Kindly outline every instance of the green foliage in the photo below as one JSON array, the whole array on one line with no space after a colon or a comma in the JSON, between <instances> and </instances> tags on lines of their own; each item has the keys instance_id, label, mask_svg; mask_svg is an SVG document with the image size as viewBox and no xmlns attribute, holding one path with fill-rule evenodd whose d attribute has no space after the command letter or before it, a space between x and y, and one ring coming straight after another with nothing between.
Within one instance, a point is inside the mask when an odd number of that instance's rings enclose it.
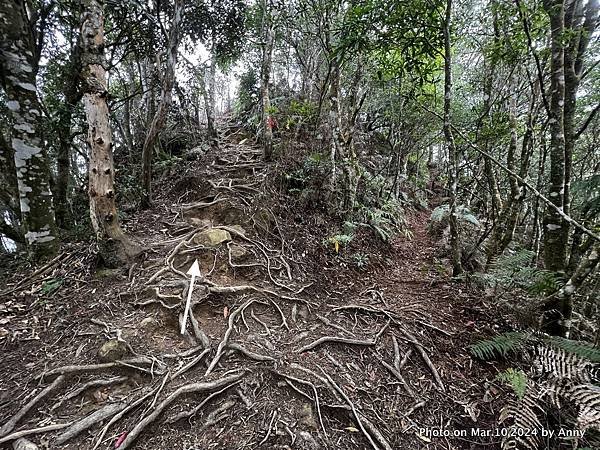
<instances>
[{"instance_id":1,"label":"green foliage","mask_svg":"<svg viewBox=\"0 0 600 450\"><path fill-rule=\"evenodd\" d=\"M58 290L63 283L64 280L61 278L53 278L46 281L42 284L41 291L44 294L50 294Z\"/></svg>"},{"instance_id":2,"label":"green foliage","mask_svg":"<svg viewBox=\"0 0 600 450\"><path fill-rule=\"evenodd\" d=\"M529 338L528 334L520 332L508 332L506 333L500 334L490 339L480 341L470 346L471 353L476 357L483 360L488 360L493 359L499 356L504 358L511 353L515 353L519 350L521 350Z\"/></svg>"},{"instance_id":3,"label":"green foliage","mask_svg":"<svg viewBox=\"0 0 600 450\"><path fill-rule=\"evenodd\" d=\"M368 266L369 262L369 257L367 254L361 253L355 253L352 257L353 260L355 264L358 269L364 269Z\"/></svg>"},{"instance_id":4,"label":"green foliage","mask_svg":"<svg viewBox=\"0 0 600 450\"><path fill-rule=\"evenodd\" d=\"M237 100L236 105L237 115L246 121L250 119L253 111L258 105L259 95L259 80L257 71L253 68L249 68L247 71L240 75L239 81L239 85L237 93Z\"/></svg>"},{"instance_id":5,"label":"green foliage","mask_svg":"<svg viewBox=\"0 0 600 450\"><path fill-rule=\"evenodd\" d=\"M524 249L519 249L515 251L506 252L493 261L489 269L486 273L480 273L474 274L472 280L480 285L495 288L501 287L507 290L516 288L524 291L533 296L546 295L556 291L560 286L560 280L557 279L554 273L535 267L531 266L535 256L534 252Z\"/></svg>"},{"instance_id":6,"label":"green foliage","mask_svg":"<svg viewBox=\"0 0 600 450\"><path fill-rule=\"evenodd\" d=\"M389 199L378 207L372 207L360 206L357 213L360 221L364 224L372 228L375 232L384 242L388 242L394 237L405 230L407 225L403 207L397 200ZM404 235L408 238L408 233Z\"/></svg>"},{"instance_id":7,"label":"green foliage","mask_svg":"<svg viewBox=\"0 0 600 450\"><path fill-rule=\"evenodd\" d=\"M582 211L585 218L589 220L597 218L600 214L600 173L596 173L591 175L588 177L574 181L572 185L572 192L574 197L574 201Z\"/></svg>"},{"instance_id":8,"label":"green foliage","mask_svg":"<svg viewBox=\"0 0 600 450\"><path fill-rule=\"evenodd\" d=\"M463 205L456 205L456 213L459 223L467 223L478 227L482 225L475 215L471 212L469 208ZM438 223L443 224L448 220L449 216L450 209L449 205L445 204L437 207L433 210L430 219L431 223Z\"/></svg>"},{"instance_id":9,"label":"green foliage","mask_svg":"<svg viewBox=\"0 0 600 450\"><path fill-rule=\"evenodd\" d=\"M323 245L328 246L326 247L332 246L335 252L339 253L340 249L345 246L349 244L353 239L355 235L349 234L338 233L338 234L331 236L323 240Z\"/></svg>"},{"instance_id":10,"label":"green foliage","mask_svg":"<svg viewBox=\"0 0 600 450\"><path fill-rule=\"evenodd\" d=\"M503 372L499 373L496 378L500 381L507 384L512 388L519 399L522 399L524 396L527 388L528 378L526 373L522 370L518 369L508 368Z\"/></svg>"},{"instance_id":11,"label":"green foliage","mask_svg":"<svg viewBox=\"0 0 600 450\"><path fill-rule=\"evenodd\" d=\"M592 382L596 383L600 352L594 347L588 344L542 334L505 333L492 339L480 342L470 348L472 353L478 357L487 358L497 355L506 356L510 351L524 359L527 370L511 368L497 375L497 379L511 386L517 398L509 399L501 411L498 422L515 431L503 436L502 449L513 449L518 448L535 449L540 448L541 442L539 438L543 418L558 410L574 412L563 417L567 424L560 425L583 431L600 426L600 391ZM537 430L537 434L533 433L526 436L518 432L519 429Z\"/></svg>"}]
</instances>

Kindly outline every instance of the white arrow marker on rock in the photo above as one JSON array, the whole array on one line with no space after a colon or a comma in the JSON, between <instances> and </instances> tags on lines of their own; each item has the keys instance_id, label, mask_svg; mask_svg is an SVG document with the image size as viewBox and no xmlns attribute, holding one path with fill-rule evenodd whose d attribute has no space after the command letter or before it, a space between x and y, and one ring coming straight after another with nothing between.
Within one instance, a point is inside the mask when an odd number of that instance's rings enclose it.
<instances>
[{"instance_id":1,"label":"white arrow marker on rock","mask_svg":"<svg viewBox=\"0 0 600 450\"><path fill-rule=\"evenodd\" d=\"M202 276L197 258L187 272L188 275L191 275L190 288L189 286L188 293L183 318L181 326L181 334L184 335L186 326L190 307L192 293L194 288L195 279Z\"/></svg>"}]
</instances>

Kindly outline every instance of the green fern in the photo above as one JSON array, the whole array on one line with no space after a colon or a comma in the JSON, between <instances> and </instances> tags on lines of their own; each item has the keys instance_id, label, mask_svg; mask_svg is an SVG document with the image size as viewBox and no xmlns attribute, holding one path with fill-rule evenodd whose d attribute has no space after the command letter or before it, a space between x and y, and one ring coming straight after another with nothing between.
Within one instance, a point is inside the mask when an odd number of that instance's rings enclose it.
<instances>
[{"instance_id":1,"label":"green fern","mask_svg":"<svg viewBox=\"0 0 600 450\"><path fill-rule=\"evenodd\" d=\"M473 355L479 359L484 360L489 360L499 356L504 358L510 353L522 349L529 338L528 334L520 332L505 332L507 333L500 334L491 339L480 341L470 346L470 350Z\"/></svg>"},{"instance_id":2,"label":"green fern","mask_svg":"<svg viewBox=\"0 0 600 450\"><path fill-rule=\"evenodd\" d=\"M509 385L514 391L518 399L522 399L524 396L527 389L528 379L527 374L522 370L518 369L508 368L503 372L499 373L496 378L500 381Z\"/></svg>"},{"instance_id":3,"label":"green fern","mask_svg":"<svg viewBox=\"0 0 600 450\"><path fill-rule=\"evenodd\" d=\"M561 286L561 282L556 277L554 273L536 267L532 267L531 264L535 256L534 252L524 249L517 249L519 250L506 252L494 260L486 273L478 273L473 276L472 280L483 286L488 287L503 288L507 290L514 288L522 290L533 296L544 296L556 291Z\"/></svg>"},{"instance_id":4,"label":"green fern","mask_svg":"<svg viewBox=\"0 0 600 450\"><path fill-rule=\"evenodd\" d=\"M543 340L547 343L559 348L567 352L588 360L593 363L600 363L600 349L584 342L552 336L544 336Z\"/></svg>"},{"instance_id":5,"label":"green fern","mask_svg":"<svg viewBox=\"0 0 600 450\"><path fill-rule=\"evenodd\" d=\"M600 388L592 383L598 381L597 373L600 351L591 345L584 343L538 333L508 332L490 339L478 342L471 347L471 351L477 358L486 359L498 356L504 357L511 353L521 356L527 362L529 369L527 373L522 369L509 369L497 375L497 379L511 386L516 395L510 399L500 413L499 423L516 431L503 438L502 449L537 449L542 447L538 435L519 435L518 430L541 430L542 426L540 419L559 410L563 421L570 427L581 432L591 429L600 431ZM586 434L586 439L588 446L593 435ZM557 444L556 442L545 441L544 445ZM574 441L574 449L579 444Z\"/></svg>"}]
</instances>

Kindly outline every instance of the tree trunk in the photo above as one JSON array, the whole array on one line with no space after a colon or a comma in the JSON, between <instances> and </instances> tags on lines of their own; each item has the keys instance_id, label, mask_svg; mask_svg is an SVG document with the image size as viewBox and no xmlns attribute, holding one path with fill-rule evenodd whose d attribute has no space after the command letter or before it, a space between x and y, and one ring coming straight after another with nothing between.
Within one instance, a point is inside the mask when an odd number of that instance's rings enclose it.
<instances>
[{"instance_id":1,"label":"tree trunk","mask_svg":"<svg viewBox=\"0 0 600 450\"><path fill-rule=\"evenodd\" d=\"M576 139L574 124L576 105L576 96L582 73L584 55L596 26L599 6L598 0L587 1L585 13L583 11L583 2L579 0L570 1L565 9L565 0L544 0L544 7L550 19L551 27L551 96L550 111L551 141L550 158L551 156L550 191L549 197L553 204L560 208L568 216L570 207L570 185L573 151ZM548 207L544 221L544 261L547 269L564 275L567 264L567 251L569 236L569 225L558 212ZM556 302L549 302L546 306L542 323L546 332L564 336L568 334L573 307L571 293L561 294L559 289ZM579 267L569 281L579 273ZM565 36L568 40L565 46Z\"/></svg>"},{"instance_id":2,"label":"tree trunk","mask_svg":"<svg viewBox=\"0 0 600 450\"><path fill-rule=\"evenodd\" d=\"M175 2L168 43L169 51L161 91L161 99L145 139L142 152L142 194L141 207L146 208L151 207L152 196L151 192L152 172L152 160L153 152L159 136L165 124L169 107L172 101L172 91L175 80L175 72L180 36L179 30L182 16L183 0L176 0Z\"/></svg>"},{"instance_id":3,"label":"tree trunk","mask_svg":"<svg viewBox=\"0 0 600 450\"><path fill-rule=\"evenodd\" d=\"M36 90L37 62L34 57L37 53L23 2L6 1L0 13L0 60L3 86L7 97L7 104L13 119L11 144L14 156L20 202L21 220L27 246L30 254L35 258L44 258L55 255L59 246L50 182L49 164L44 149L44 142L40 125L41 109Z\"/></svg>"},{"instance_id":4,"label":"tree trunk","mask_svg":"<svg viewBox=\"0 0 600 450\"><path fill-rule=\"evenodd\" d=\"M544 307L545 313L542 319L542 328L551 334L568 338L570 333L572 312L573 308L572 296L594 270L597 266L600 260L600 243L596 241L587 257L582 260L577 268L566 284L548 299ZM593 238L587 238L591 241Z\"/></svg>"},{"instance_id":5,"label":"tree trunk","mask_svg":"<svg viewBox=\"0 0 600 450\"><path fill-rule=\"evenodd\" d=\"M262 141L263 147L263 156L265 161L271 161L273 154L273 133L274 119L271 115L271 106L269 88L270 77L272 62L272 54L274 39L274 28L271 13L268 9L267 2L263 0L262 49L261 74L261 81L260 92L262 105L261 112Z\"/></svg>"},{"instance_id":6,"label":"tree trunk","mask_svg":"<svg viewBox=\"0 0 600 450\"><path fill-rule=\"evenodd\" d=\"M114 167L112 153L112 138L109 120L109 112L106 98L107 94L106 75L104 67L104 27L103 4L100 0L85 0L81 28L82 50L82 60L83 102L88 125L90 218L97 240L100 256L107 267L117 267L127 263L140 252L140 248L129 239L122 230L119 223L115 200L114 181Z\"/></svg>"},{"instance_id":7,"label":"tree trunk","mask_svg":"<svg viewBox=\"0 0 600 450\"><path fill-rule=\"evenodd\" d=\"M550 18L551 28L551 91L550 114L550 183L549 198L553 204L562 209L565 204L565 146L564 123L565 83L563 40L564 36L564 6L562 0L544 0L544 6ZM546 269L558 273L564 272L565 268L568 237L568 226L555 209L548 207L543 221L544 229L544 261Z\"/></svg>"},{"instance_id":8,"label":"tree trunk","mask_svg":"<svg viewBox=\"0 0 600 450\"><path fill-rule=\"evenodd\" d=\"M55 197L56 215L57 223L60 228L67 229L71 227L72 222L69 210L69 198L68 194L71 175L70 154L72 142L71 132L72 124L73 109L81 97L81 92L79 88L79 75L81 71L80 47L76 43L71 50L71 54L64 79L62 89L65 101L59 112L58 118L58 122L59 145L57 155L57 172L55 188Z\"/></svg>"},{"instance_id":9,"label":"tree trunk","mask_svg":"<svg viewBox=\"0 0 600 450\"><path fill-rule=\"evenodd\" d=\"M447 0L446 6L445 19L443 28L444 44L444 123L443 128L449 155L448 173L449 195L450 197L449 208L450 241L452 256L453 276L459 276L463 271L461 259L461 248L457 216L456 212L457 202L457 189L459 170L457 150L452 129L451 118L452 84L451 58L450 26L452 6L452 0Z\"/></svg>"},{"instance_id":10,"label":"tree trunk","mask_svg":"<svg viewBox=\"0 0 600 450\"><path fill-rule=\"evenodd\" d=\"M216 56L215 52L216 50L214 44L211 50L210 66L208 72L207 86L205 98L206 107L207 123L208 133L211 144L216 144L217 140L217 133L215 125L215 109L216 69Z\"/></svg>"}]
</instances>

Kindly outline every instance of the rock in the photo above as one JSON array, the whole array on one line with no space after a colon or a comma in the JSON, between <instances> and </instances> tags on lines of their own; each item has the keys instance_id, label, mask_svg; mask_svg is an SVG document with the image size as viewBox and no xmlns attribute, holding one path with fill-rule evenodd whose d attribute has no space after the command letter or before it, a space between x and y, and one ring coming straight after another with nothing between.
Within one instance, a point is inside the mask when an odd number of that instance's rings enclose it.
<instances>
[{"instance_id":1,"label":"rock","mask_svg":"<svg viewBox=\"0 0 600 450\"><path fill-rule=\"evenodd\" d=\"M38 450L39 448L37 445L30 441L24 438L20 438L13 442L13 450Z\"/></svg>"},{"instance_id":2,"label":"rock","mask_svg":"<svg viewBox=\"0 0 600 450\"><path fill-rule=\"evenodd\" d=\"M210 228L210 229L202 231L198 233L194 236L193 241L195 244L210 247L216 247L222 243L226 242L231 240L231 236L229 232L225 230L218 228Z\"/></svg>"},{"instance_id":3,"label":"rock","mask_svg":"<svg viewBox=\"0 0 600 450\"><path fill-rule=\"evenodd\" d=\"M239 245L234 244L230 246L230 251L232 259L236 260L240 260L244 258L244 257L248 255L248 251L243 247Z\"/></svg>"},{"instance_id":4,"label":"rock","mask_svg":"<svg viewBox=\"0 0 600 450\"><path fill-rule=\"evenodd\" d=\"M312 406L308 403L303 403L301 408L299 412L299 418L298 423L305 425L310 428L318 429L318 425L313 412Z\"/></svg>"},{"instance_id":5,"label":"rock","mask_svg":"<svg viewBox=\"0 0 600 450\"><path fill-rule=\"evenodd\" d=\"M158 323L158 321L153 317L145 317L140 323L139 328L145 329L149 329L155 327Z\"/></svg>"},{"instance_id":6,"label":"rock","mask_svg":"<svg viewBox=\"0 0 600 450\"><path fill-rule=\"evenodd\" d=\"M254 220L256 225L264 231L267 232L271 230L275 226L275 222L272 213L267 209L263 208L259 210L254 214Z\"/></svg>"},{"instance_id":7,"label":"rock","mask_svg":"<svg viewBox=\"0 0 600 450\"><path fill-rule=\"evenodd\" d=\"M309 315L309 310L307 306L303 304L298 307L298 316L304 320L305 321L308 319Z\"/></svg>"},{"instance_id":8,"label":"rock","mask_svg":"<svg viewBox=\"0 0 600 450\"><path fill-rule=\"evenodd\" d=\"M111 278L116 277L119 275L120 269L101 268L103 269L98 269L94 275L98 278Z\"/></svg>"},{"instance_id":9,"label":"rock","mask_svg":"<svg viewBox=\"0 0 600 450\"><path fill-rule=\"evenodd\" d=\"M309 432L305 431L300 431L297 436L298 440L298 448L302 448L306 450L316 450L321 448L315 439Z\"/></svg>"},{"instance_id":10,"label":"rock","mask_svg":"<svg viewBox=\"0 0 600 450\"><path fill-rule=\"evenodd\" d=\"M100 348L98 352L98 356L102 362L110 362L121 359L126 355L128 351L126 346L124 342L113 339L108 341Z\"/></svg>"}]
</instances>

